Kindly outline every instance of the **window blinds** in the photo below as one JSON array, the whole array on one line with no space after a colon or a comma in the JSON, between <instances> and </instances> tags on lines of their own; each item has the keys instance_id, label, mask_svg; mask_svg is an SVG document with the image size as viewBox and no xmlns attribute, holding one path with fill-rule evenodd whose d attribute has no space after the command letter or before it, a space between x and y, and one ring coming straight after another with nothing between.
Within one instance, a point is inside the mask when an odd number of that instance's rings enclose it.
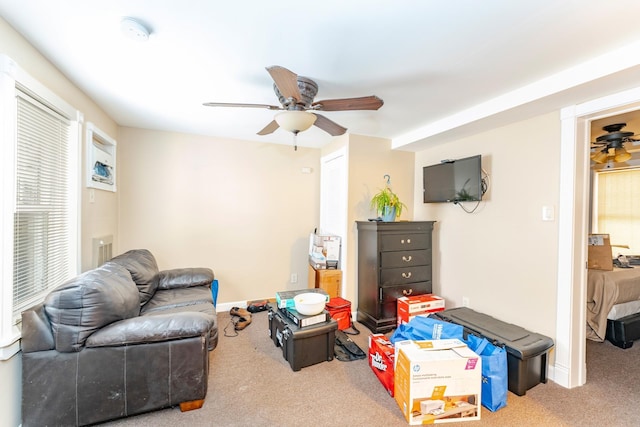
<instances>
[{"instance_id":1,"label":"window blinds","mask_svg":"<svg viewBox=\"0 0 640 427\"><path fill-rule=\"evenodd\" d=\"M640 169L625 169L616 171L598 172L597 177L597 229L599 233L606 233L610 235L610 240L613 245L628 245L630 249L624 249L620 247L613 247L614 257L617 253L640 255Z\"/></svg>"},{"instance_id":2,"label":"window blinds","mask_svg":"<svg viewBox=\"0 0 640 427\"><path fill-rule=\"evenodd\" d=\"M42 299L50 289L59 285L68 279L70 261L70 219L69 186L71 172L69 167L70 121L58 113L18 90L17 103L16 189L16 206L14 221L13 308L14 321L19 319L21 311Z\"/></svg>"}]
</instances>

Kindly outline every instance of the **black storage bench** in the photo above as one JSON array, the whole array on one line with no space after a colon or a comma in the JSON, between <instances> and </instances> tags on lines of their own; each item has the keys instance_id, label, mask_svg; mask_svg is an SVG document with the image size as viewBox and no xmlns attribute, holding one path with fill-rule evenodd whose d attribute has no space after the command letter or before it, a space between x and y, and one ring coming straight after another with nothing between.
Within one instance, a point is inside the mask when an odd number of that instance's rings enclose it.
<instances>
[{"instance_id":1,"label":"black storage bench","mask_svg":"<svg viewBox=\"0 0 640 427\"><path fill-rule=\"evenodd\" d=\"M507 353L508 379L508 390L519 396L525 395L527 390L538 384L547 382L548 360L548 353L554 344L552 339L543 335L531 332L519 326L507 323L465 307L459 307L431 314L431 317L463 326L466 334L470 333L477 336L486 338L494 344L504 347Z\"/></svg>"},{"instance_id":2,"label":"black storage bench","mask_svg":"<svg viewBox=\"0 0 640 427\"><path fill-rule=\"evenodd\" d=\"M616 320L607 319L606 339L618 347L625 349L632 347L634 341L640 338L640 313L635 313Z\"/></svg>"}]
</instances>

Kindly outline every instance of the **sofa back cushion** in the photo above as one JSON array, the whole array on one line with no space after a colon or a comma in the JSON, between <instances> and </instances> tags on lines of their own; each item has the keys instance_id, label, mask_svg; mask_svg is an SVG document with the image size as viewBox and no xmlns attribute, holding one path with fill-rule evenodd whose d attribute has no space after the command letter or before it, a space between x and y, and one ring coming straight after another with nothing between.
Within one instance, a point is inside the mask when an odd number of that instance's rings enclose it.
<instances>
[{"instance_id":1,"label":"sofa back cushion","mask_svg":"<svg viewBox=\"0 0 640 427\"><path fill-rule=\"evenodd\" d=\"M113 258L111 261L116 263L126 268L130 273L133 280L137 286L140 293L140 305L144 305L153 297L158 286L158 279L157 275L159 271L155 258L149 250L145 249L134 249L126 252Z\"/></svg>"},{"instance_id":2,"label":"sofa back cushion","mask_svg":"<svg viewBox=\"0 0 640 427\"><path fill-rule=\"evenodd\" d=\"M53 290L45 299L45 309L52 327L56 351L69 352L80 351L84 346L86 340L93 332L113 322L134 317L139 315L140 307L138 290L127 269L117 264L109 262L98 268L87 272L70 280Z\"/></svg>"}]
</instances>

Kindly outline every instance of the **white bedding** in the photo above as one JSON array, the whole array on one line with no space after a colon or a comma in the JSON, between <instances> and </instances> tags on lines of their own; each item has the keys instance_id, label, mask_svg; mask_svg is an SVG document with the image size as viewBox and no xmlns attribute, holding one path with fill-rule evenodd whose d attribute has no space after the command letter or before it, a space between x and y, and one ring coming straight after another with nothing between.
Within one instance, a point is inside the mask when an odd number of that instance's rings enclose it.
<instances>
[{"instance_id":1,"label":"white bedding","mask_svg":"<svg viewBox=\"0 0 640 427\"><path fill-rule=\"evenodd\" d=\"M607 319L613 320L617 320L623 317L640 312L640 300L623 303L614 305L611 309L608 314Z\"/></svg>"}]
</instances>

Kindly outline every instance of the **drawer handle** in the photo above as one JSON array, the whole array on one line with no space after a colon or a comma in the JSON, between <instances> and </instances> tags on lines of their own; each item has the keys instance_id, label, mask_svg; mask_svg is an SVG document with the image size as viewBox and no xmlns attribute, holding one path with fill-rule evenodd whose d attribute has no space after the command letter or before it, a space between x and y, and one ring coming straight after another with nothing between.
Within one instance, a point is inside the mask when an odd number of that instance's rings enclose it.
<instances>
[{"instance_id":1,"label":"drawer handle","mask_svg":"<svg viewBox=\"0 0 640 427\"><path fill-rule=\"evenodd\" d=\"M410 239L406 239L406 243L409 244L411 243L411 239L409 238ZM401 244L405 244L405 239L401 239Z\"/></svg>"},{"instance_id":2,"label":"drawer handle","mask_svg":"<svg viewBox=\"0 0 640 427\"><path fill-rule=\"evenodd\" d=\"M412 256L407 256L409 257L403 256L402 255L402 260L406 262L410 262L412 260Z\"/></svg>"},{"instance_id":3,"label":"drawer handle","mask_svg":"<svg viewBox=\"0 0 640 427\"><path fill-rule=\"evenodd\" d=\"M404 296L408 296L412 294L413 290L411 289L407 290L403 290L402 292Z\"/></svg>"},{"instance_id":4,"label":"drawer handle","mask_svg":"<svg viewBox=\"0 0 640 427\"><path fill-rule=\"evenodd\" d=\"M411 278L412 274L411 272L405 273L404 271L402 274L402 277L406 279Z\"/></svg>"}]
</instances>

